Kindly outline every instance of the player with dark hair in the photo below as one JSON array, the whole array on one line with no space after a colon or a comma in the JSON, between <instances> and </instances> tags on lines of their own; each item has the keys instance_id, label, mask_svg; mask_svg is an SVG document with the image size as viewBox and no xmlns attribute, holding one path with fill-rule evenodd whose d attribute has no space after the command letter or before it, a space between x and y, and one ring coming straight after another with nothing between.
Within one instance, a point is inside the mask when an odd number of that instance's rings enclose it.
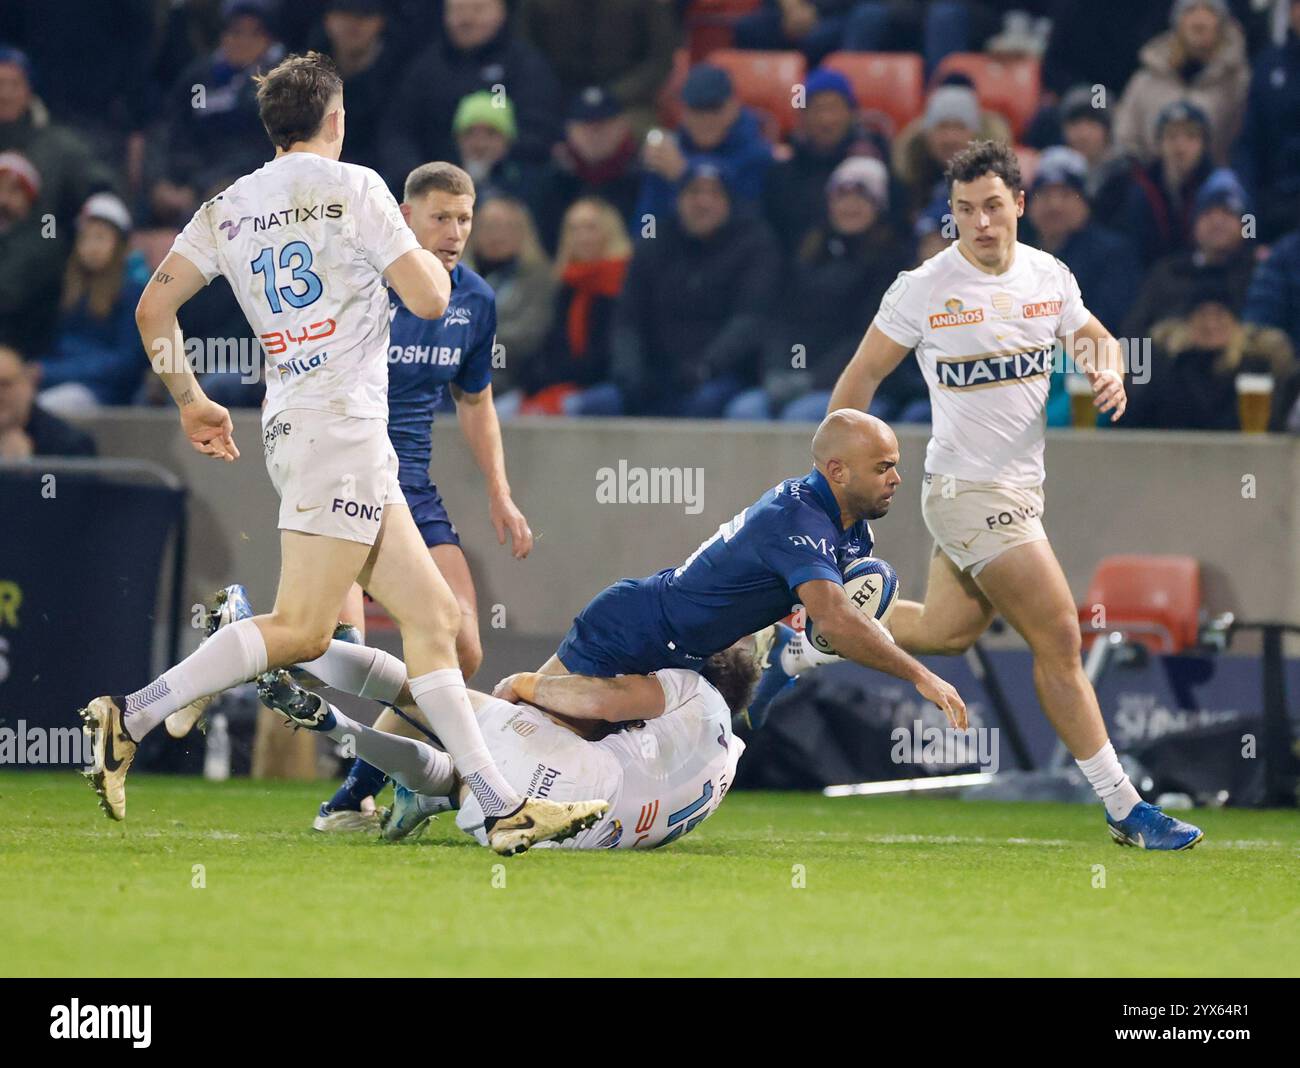
<instances>
[{"instance_id":1,"label":"player with dark hair","mask_svg":"<svg viewBox=\"0 0 1300 1068\"><path fill-rule=\"evenodd\" d=\"M1016 240L1025 200L1016 154L1004 143L976 142L952 159L946 175L959 240L896 279L832 394L830 409L866 409L884 378L914 349L929 387L934 419L922 492L922 513L935 542L924 603L899 601L889 623L898 645L917 655L962 653L999 613L1024 637L1034 655L1034 680L1042 708L1105 807L1110 833L1121 844L1161 850L1190 848L1202 839L1202 831L1143 802L1116 757L1080 658L1081 639L1075 604L1043 527L1045 408L1057 342L1092 384L1095 407L1118 420L1126 405L1122 347L1084 305L1072 274L1057 258Z\"/></svg>"},{"instance_id":2,"label":"player with dark hair","mask_svg":"<svg viewBox=\"0 0 1300 1068\"><path fill-rule=\"evenodd\" d=\"M279 495L282 563L277 600L271 612L224 625L183 662L130 696L94 698L82 714L94 743L91 780L109 817L125 818L125 777L140 740L167 717L197 699L273 669L326 654L344 599L355 580L373 592L399 623L414 702L424 722L444 743L486 814L489 840L498 853L517 853L542 840L572 835L604 814L604 802L558 804L523 797L507 784L494 764L465 691L454 644L461 616L454 596L427 552L398 483L398 460L387 434L388 282L414 314L431 319L446 313L452 288L446 267L419 243L381 178L369 169L339 162L345 127L341 79L326 56L290 56L258 80L258 105L276 157L199 207L144 291L136 315L143 345L180 411L182 427L196 451L231 463L239 459L229 412L205 396L190 366L176 318L179 309L218 274L226 277L266 353L267 398L262 418L267 467Z\"/></svg>"}]
</instances>

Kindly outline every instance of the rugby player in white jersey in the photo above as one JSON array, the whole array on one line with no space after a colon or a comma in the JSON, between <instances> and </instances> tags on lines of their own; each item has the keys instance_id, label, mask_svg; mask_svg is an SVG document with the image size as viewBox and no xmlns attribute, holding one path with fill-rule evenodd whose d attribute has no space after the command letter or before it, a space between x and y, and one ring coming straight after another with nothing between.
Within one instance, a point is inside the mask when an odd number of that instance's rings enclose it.
<instances>
[{"instance_id":1,"label":"rugby player in white jersey","mask_svg":"<svg viewBox=\"0 0 1300 1068\"><path fill-rule=\"evenodd\" d=\"M400 627L412 698L424 723L440 738L486 816L487 838L498 853L517 853L542 840L569 836L594 823L608 807L602 800L561 804L523 797L505 781L491 758L465 690L454 645L461 615L456 600L428 554L397 482L398 461L387 436L388 281L415 315L433 320L445 313L450 293L450 275L436 256L422 248L381 178L369 168L338 162L345 130L341 79L328 58L312 53L287 58L257 82L259 114L276 151L273 159L200 207L144 291L135 315L144 346L179 410L182 427L196 451L231 463L239 458L229 412L205 396L186 357L176 315L182 305L219 274L226 277L266 353L267 396L262 418L267 467L280 498L282 568L276 602L269 614L233 621L155 681L126 697L98 697L82 713L95 744L91 780L109 817L125 816L125 778L139 741L168 716L196 699L279 667L325 655L347 592L357 580L385 605Z\"/></svg>"},{"instance_id":2,"label":"rugby player in white jersey","mask_svg":"<svg viewBox=\"0 0 1300 1068\"><path fill-rule=\"evenodd\" d=\"M733 781L745 744L731 732L733 711L745 709L758 676L753 637L747 637L702 662L699 671L667 667L650 675L622 675L610 678L528 672L509 676L496 688L501 698L469 690L488 748L509 784L521 794L564 802L594 795L609 798L610 807L603 820L561 844L573 848L651 848L671 842L692 830L717 809ZM259 696L294 722L352 746L358 755L395 779L395 803L383 814L382 836L392 841L416 834L433 814L458 806L457 825L486 845L481 808L464 786L447 755L432 744L363 726L295 683L283 670L259 680Z\"/></svg>"},{"instance_id":3,"label":"rugby player in white jersey","mask_svg":"<svg viewBox=\"0 0 1300 1068\"><path fill-rule=\"evenodd\" d=\"M1034 655L1034 681L1042 708L1106 808L1108 826L1117 843L1152 849L1186 849L1201 841L1202 832L1142 801L1116 757L1080 657L1081 641L1075 603L1043 528L1045 407L1056 343L1090 379L1096 408L1117 420L1126 407L1121 346L1086 308L1071 272L1052 255L1017 242L1017 224L1026 204L1017 159L1008 145L985 141L972 144L951 161L946 177L959 239L914 270L902 273L885 295L873 322L833 391L829 408L868 408L881 381L914 349L930 389L933 425L922 492L923 516L935 542L924 603L899 601L889 624L897 644L913 654L958 654L969 648L999 612L1025 639Z\"/></svg>"}]
</instances>

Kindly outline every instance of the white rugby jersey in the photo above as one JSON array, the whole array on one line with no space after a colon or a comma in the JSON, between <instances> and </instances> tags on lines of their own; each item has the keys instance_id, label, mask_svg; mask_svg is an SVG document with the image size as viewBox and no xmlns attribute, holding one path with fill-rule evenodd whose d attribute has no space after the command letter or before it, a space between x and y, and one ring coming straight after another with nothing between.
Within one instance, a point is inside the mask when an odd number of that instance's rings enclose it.
<instances>
[{"instance_id":1,"label":"white rugby jersey","mask_svg":"<svg viewBox=\"0 0 1300 1068\"><path fill-rule=\"evenodd\" d=\"M691 830L716 810L735 779L737 765L746 745L731 733L731 712L717 690L693 670L667 669L654 672L665 694L665 714L638 727L621 731L591 744L611 752L623 768L622 788L604 819L579 840L598 846L626 848L650 848L670 842Z\"/></svg>"},{"instance_id":2,"label":"white rugby jersey","mask_svg":"<svg viewBox=\"0 0 1300 1068\"><path fill-rule=\"evenodd\" d=\"M381 276L387 267L419 244L382 179L371 169L297 151L273 159L202 205L171 247L196 266L208 283L219 274L225 276L266 354L266 397L264 426L285 408L308 408L356 417L387 417L387 357L390 300Z\"/></svg>"},{"instance_id":3,"label":"white rugby jersey","mask_svg":"<svg viewBox=\"0 0 1300 1068\"><path fill-rule=\"evenodd\" d=\"M609 801L609 811L591 828L559 844L561 848L651 848L677 839L714 813L733 782L744 743L730 732L731 713L720 694L697 673L682 669L668 669L654 673L664 691L665 711L660 717L590 742L531 705L488 698L477 711L485 742L502 776L521 795L563 802L597 798ZM456 824L486 845L482 811L471 795L457 813Z\"/></svg>"},{"instance_id":4,"label":"white rugby jersey","mask_svg":"<svg viewBox=\"0 0 1300 1068\"><path fill-rule=\"evenodd\" d=\"M1044 481L1043 456L1046 406L1056 339L1083 326L1090 317L1071 271L1051 254L1017 242L1012 268L1000 275L985 274L964 258L955 242L915 269L901 273L883 298L873 324L896 343L914 349L929 388L932 411L932 435L927 447L926 472L1014 486L1037 486Z\"/></svg>"}]
</instances>

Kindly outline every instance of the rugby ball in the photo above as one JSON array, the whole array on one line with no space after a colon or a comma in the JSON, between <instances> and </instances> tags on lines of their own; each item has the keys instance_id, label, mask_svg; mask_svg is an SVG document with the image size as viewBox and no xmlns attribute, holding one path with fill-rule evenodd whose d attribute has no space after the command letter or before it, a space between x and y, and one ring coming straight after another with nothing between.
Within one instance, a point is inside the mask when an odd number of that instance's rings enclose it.
<instances>
[{"instance_id":1,"label":"rugby ball","mask_svg":"<svg viewBox=\"0 0 1300 1068\"><path fill-rule=\"evenodd\" d=\"M843 571L843 586L852 604L883 628L896 603L898 595L898 580L894 568L886 561L871 556L852 561ZM835 655L835 651L830 642L818 632L816 623L810 619L807 623L806 636L814 648L823 653Z\"/></svg>"}]
</instances>

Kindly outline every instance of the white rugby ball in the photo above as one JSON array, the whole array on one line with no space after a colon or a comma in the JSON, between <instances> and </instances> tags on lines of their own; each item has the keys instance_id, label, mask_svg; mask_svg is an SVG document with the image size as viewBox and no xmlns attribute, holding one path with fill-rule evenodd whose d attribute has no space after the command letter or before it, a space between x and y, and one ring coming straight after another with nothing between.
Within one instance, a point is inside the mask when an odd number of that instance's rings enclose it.
<instances>
[{"instance_id":1,"label":"white rugby ball","mask_svg":"<svg viewBox=\"0 0 1300 1068\"><path fill-rule=\"evenodd\" d=\"M883 628L898 598L898 578L892 565L882 559L868 557L853 561L843 570L843 585L851 603L867 616L877 622ZM807 640L820 652L834 655L836 651L828 640L818 632L815 621L808 619L806 629Z\"/></svg>"}]
</instances>

